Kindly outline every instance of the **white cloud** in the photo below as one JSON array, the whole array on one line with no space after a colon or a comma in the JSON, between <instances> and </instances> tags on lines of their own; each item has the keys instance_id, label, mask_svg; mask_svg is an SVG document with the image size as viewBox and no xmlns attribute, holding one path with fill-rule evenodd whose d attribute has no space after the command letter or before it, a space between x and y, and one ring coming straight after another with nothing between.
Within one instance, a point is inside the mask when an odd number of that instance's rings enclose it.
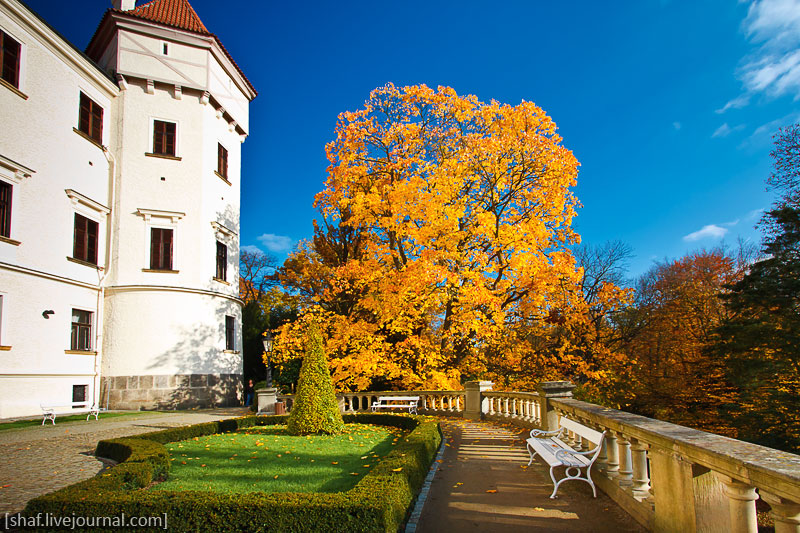
<instances>
[{"instance_id":1,"label":"white cloud","mask_svg":"<svg viewBox=\"0 0 800 533\"><path fill-rule=\"evenodd\" d=\"M680 130L682 126L680 122L676 121L672 124L675 130Z\"/></svg>"},{"instance_id":2,"label":"white cloud","mask_svg":"<svg viewBox=\"0 0 800 533\"><path fill-rule=\"evenodd\" d=\"M687 242L692 242L708 238L714 238L718 239L723 237L728 233L728 229L719 225L712 224L705 226L701 229L683 237L683 240Z\"/></svg>"},{"instance_id":3,"label":"white cloud","mask_svg":"<svg viewBox=\"0 0 800 533\"><path fill-rule=\"evenodd\" d=\"M796 99L800 98L800 23L800 0L756 0L750 4L747 15L742 24L744 32L751 42L758 45L757 49L745 59L738 73L745 89L746 93L728 102L718 113L734 108L744 107L754 94L763 93L770 97L778 97L787 94L794 94Z\"/></svg>"},{"instance_id":4,"label":"white cloud","mask_svg":"<svg viewBox=\"0 0 800 533\"><path fill-rule=\"evenodd\" d=\"M731 129L728 125L727 123L723 123L712 135L712 138L723 137L729 135L732 130Z\"/></svg>"},{"instance_id":5,"label":"white cloud","mask_svg":"<svg viewBox=\"0 0 800 533\"><path fill-rule=\"evenodd\" d=\"M725 112L729 109L738 109L746 106L749 102L750 96L746 94L743 94L731 100L725 104L722 108L715 111L717 114L721 114Z\"/></svg>"},{"instance_id":6,"label":"white cloud","mask_svg":"<svg viewBox=\"0 0 800 533\"><path fill-rule=\"evenodd\" d=\"M269 251L274 252L284 252L290 250L293 245L293 241L290 237L272 234L263 234L256 239Z\"/></svg>"},{"instance_id":7,"label":"white cloud","mask_svg":"<svg viewBox=\"0 0 800 533\"><path fill-rule=\"evenodd\" d=\"M721 137L725 137L729 135L734 132L738 131L744 128L744 125L739 125L732 127L729 126L728 123L724 123L713 133L711 137L714 138Z\"/></svg>"},{"instance_id":8,"label":"white cloud","mask_svg":"<svg viewBox=\"0 0 800 533\"><path fill-rule=\"evenodd\" d=\"M260 248L254 245L246 245L240 247L240 251L242 252L259 253L263 253Z\"/></svg>"}]
</instances>

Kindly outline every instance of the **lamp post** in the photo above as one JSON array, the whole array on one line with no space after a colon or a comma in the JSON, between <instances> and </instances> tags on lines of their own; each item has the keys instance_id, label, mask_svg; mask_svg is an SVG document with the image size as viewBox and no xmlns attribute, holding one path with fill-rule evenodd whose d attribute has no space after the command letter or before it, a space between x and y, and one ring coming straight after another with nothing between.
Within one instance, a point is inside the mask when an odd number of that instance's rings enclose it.
<instances>
[{"instance_id":1,"label":"lamp post","mask_svg":"<svg viewBox=\"0 0 800 533\"><path fill-rule=\"evenodd\" d=\"M267 331L262 339L264 349L267 357L266 366L266 388L273 388L272 378L272 374L271 363L270 355L273 347L273 338L270 332L271 331Z\"/></svg>"}]
</instances>

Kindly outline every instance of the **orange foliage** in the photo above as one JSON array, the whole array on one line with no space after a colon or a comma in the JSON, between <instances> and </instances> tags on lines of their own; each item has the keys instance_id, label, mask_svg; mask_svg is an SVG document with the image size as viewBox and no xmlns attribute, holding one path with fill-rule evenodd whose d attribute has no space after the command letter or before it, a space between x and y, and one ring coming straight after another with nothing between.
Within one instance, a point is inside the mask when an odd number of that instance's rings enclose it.
<instances>
[{"instance_id":1,"label":"orange foliage","mask_svg":"<svg viewBox=\"0 0 800 533\"><path fill-rule=\"evenodd\" d=\"M371 385L442 388L457 387L460 380L512 371L520 376L536 374L538 367L559 358L562 366L585 372L584 363L573 359L563 341L541 352L528 338L532 328L547 333L579 320L579 271L567 246L578 239L570 227L578 203L569 188L575 185L579 163L562 144L554 122L537 106L527 101L515 106L479 102L475 96L459 96L450 88L431 89L423 85L400 88L390 85L374 90L363 109L340 114L335 140L326 147L330 164L324 190L317 195L315 204L324 217L324 227L315 227L315 237L287 260L280 274L283 285L295 290L325 332L334 381L340 389L365 389ZM307 320L284 326L276 343L276 358L296 357ZM565 324L551 323L554 317L565 315Z\"/></svg>"}]
</instances>

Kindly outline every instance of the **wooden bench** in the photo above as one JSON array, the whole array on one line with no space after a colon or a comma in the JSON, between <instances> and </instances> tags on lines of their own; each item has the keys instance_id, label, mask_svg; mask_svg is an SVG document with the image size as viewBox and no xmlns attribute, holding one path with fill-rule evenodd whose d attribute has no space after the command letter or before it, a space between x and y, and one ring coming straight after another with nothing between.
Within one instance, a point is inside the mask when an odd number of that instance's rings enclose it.
<instances>
[{"instance_id":1,"label":"wooden bench","mask_svg":"<svg viewBox=\"0 0 800 533\"><path fill-rule=\"evenodd\" d=\"M90 416L94 416L98 421L99 408L93 405L91 407L86 401L82 402L74 402L62 404L56 404L50 405L40 404L43 415L42 425L45 425L46 421L50 420L55 426L57 414L66 416L74 414L88 413L86 419L88 421Z\"/></svg>"},{"instance_id":2,"label":"wooden bench","mask_svg":"<svg viewBox=\"0 0 800 533\"><path fill-rule=\"evenodd\" d=\"M554 499L560 484L568 480L581 480L589 483L596 499L596 488L591 477L591 468L599 455L606 432L601 433L562 416L559 429L554 431L544 431L535 429L530 432L531 438L527 439L527 446L530 456L529 466L537 454L550 465L550 476L554 484L554 490L549 498ZM567 429L580 437L582 441L594 444L594 448L587 451L577 451L563 441ZM562 466L566 468L564 478L557 481L554 472L556 468Z\"/></svg>"},{"instance_id":3,"label":"wooden bench","mask_svg":"<svg viewBox=\"0 0 800 533\"><path fill-rule=\"evenodd\" d=\"M420 397L418 396L380 396L376 401L372 403L371 408L373 412L383 409L408 409L408 413L417 414L417 407Z\"/></svg>"}]
</instances>

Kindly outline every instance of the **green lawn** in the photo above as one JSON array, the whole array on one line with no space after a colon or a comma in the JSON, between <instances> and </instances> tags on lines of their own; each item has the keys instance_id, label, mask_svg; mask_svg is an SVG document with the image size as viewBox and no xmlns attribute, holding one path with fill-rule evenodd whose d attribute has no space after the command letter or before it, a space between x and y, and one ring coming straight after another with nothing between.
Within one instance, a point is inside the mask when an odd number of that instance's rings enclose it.
<instances>
[{"instance_id":1,"label":"green lawn","mask_svg":"<svg viewBox=\"0 0 800 533\"><path fill-rule=\"evenodd\" d=\"M0 422L0 431L42 425L42 417L35 419L18 420L11 422ZM99 417L100 420L117 417L137 415L142 415L163 414L155 411L149 411L145 412L139 411L117 411L113 412L100 412ZM56 417L56 425L60 425L65 422L69 422L82 421L88 423L95 422L94 416L91 416L88 422L86 420L86 413L79 414ZM45 425L51 426L53 422L47 421Z\"/></svg>"},{"instance_id":2,"label":"green lawn","mask_svg":"<svg viewBox=\"0 0 800 533\"><path fill-rule=\"evenodd\" d=\"M216 434L191 440L167 444L172 460L169 478L164 482L154 486L152 490L208 490L232 493L261 492L339 492L349 490L385 455L389 452L403 434L401 430L389 427L347 423L344 434L336 436L291 436L286 431L286 426L255 427L235 433Z\"/></svg>"}]
</instances>

